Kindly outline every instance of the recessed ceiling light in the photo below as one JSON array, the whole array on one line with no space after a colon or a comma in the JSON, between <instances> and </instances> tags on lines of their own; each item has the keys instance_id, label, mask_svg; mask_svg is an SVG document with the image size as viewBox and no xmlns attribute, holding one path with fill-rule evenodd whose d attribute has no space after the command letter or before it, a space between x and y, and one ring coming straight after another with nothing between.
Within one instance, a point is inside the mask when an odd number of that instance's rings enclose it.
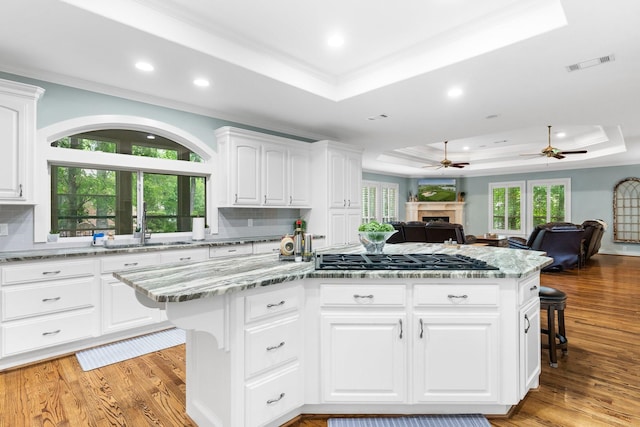
<instances>
[{"instance_id":1,"label":"recessed ceiling light","mask_svg":"<svg viewBox=\"0 0 640 427\"><path fill-rule=\"evenodd\" d=\"M149 134L146 137L147 139L152 140L156 138L155 135Z\"/></svg>"},{"instance_id":2,"label":"recessed ceiling light","mask_svg":"<svg viewBox=\"0 0 640 427\"><path fill-rule=\"evenodd\" d=\"M462 95L463 93L462 89L458 87L453 87L455 88L451 88L447 93L449 97L458 97Z\"/></svg>"},{"instance_id":3,"label":"recessed ceiling light","mask_svg":"<svg viewBox=\"0 0 640 427\"><path fill-rule=\"evenodd\" d=\"M200 87L208 87L210 84L208 80L202 78L198 78L193 81L193 84Z\"/></svg>"},{"instance_id":4,"label":"recessed ceiling light","mask_svg":"<svg viewBox=\"0 0 640 427\"><path fill-rule=\"evenodd\" d=\"M557 136L555 137L562 138L566 137L566 133L564 132L557 132L555 135Z\"/></svg>"},{"instance_id":5,"label":"recessed ceiling light","mask_svg":"<svg viewBox=\"0 0 640 427\"><path fill-rule=\"evenodd\" d=\"M142 71L150 72L154 70L154 66L150 63L142 61L140 61L135 64L135 66L136 68Z\"/></svg>"},{"instance_id":6,"label":"recessed ceiling light","mask_svg":"<svg viewBox=\"0 0 640 427\"><path fill-rule=\"evenodd\" d=\"M465 151L467 151L471 148L468 146L464 146L463 149Z\"/></svg>"},{"instance_id":7,"label":"recessed ceiling light","mask_svg":"<svg viewBox=\"0 0 640 427\"><path fill-rule=\"evenodd\" d=\"M327 43L330 47L334 47L335 48L340 47L344 45L345 41L343 36L339 34L335 34L328 38Z\"/></svg>"}]
</instances>

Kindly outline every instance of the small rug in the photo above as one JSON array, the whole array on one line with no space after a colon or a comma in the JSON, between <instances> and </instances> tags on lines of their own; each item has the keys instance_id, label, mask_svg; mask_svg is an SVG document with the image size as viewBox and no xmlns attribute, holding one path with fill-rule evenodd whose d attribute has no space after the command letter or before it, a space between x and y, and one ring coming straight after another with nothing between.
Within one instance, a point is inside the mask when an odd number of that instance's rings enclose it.
<instances>
[{"instance_id":1,"label":"small rug","mask_svg":"<svg viewBox=\"0 0 640 427\"><path fill-rule=\"evenodd\" d=\"M490 427L491 425L487 419L481 414L446 414L442 415L422 415L416 416L394 417L358 418L330 418L328 421L328 427Z\"/></svg>"},{"instance_id":2,"label":"small rug","mask_svg":"<svg viewBox=\"0 0 640 427\"><path fill-rule=\"evenodd\" d=\"M185 343L185 330L176 328L166 330L121 341L85 350L76 353L77 359L83 370L87 371L136 357L146 354Z\"/></svg>"}]
</instances>

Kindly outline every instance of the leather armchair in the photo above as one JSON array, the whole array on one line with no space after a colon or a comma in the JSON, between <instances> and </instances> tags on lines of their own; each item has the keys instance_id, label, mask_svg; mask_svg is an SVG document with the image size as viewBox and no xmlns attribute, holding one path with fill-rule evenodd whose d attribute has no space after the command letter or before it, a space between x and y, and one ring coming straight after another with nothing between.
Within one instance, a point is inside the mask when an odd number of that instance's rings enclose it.
<instances>
[{"instance_id":1,"label":"leather armchair","mask_svg":"<svg viewBox=\"0 0 640 427\"><path fill-rule=\"evenodd\" d=\"M401 243L405 242L404 227L404 222L395 221L389 223L398 231L388 239L387 242L392 244L395 243Z\"/></svg>"},{"instance_id":2,"label":"leather armchair","mask_svg":"<svg viewBox=\"0 0 640 427\"><path fill-rule=\"evenodd\" d=\"M520 238L509 238L509 247L519 249L526 249L546 252L548 256L554 259L553 263L543 269L543 271L571 269L576 266L580 267L583 254L583 250L584 230L581 225L563 222L557 222L539 225L533 230L526 242Z\"/></svg>"},{"instance_id":3,"label":"leather armchair","mask_svg":"<svg viewBox=\"0 0 640 427\"><path fill-rule=\"evenodd\" d=\"M582 261L583 265L592 256L598 253L601 244L601 240L605 230L605 223L600 220L586 220L581 224L585 231L584 238L583 253L583 257Z\"/></svg>"}]
</instances>

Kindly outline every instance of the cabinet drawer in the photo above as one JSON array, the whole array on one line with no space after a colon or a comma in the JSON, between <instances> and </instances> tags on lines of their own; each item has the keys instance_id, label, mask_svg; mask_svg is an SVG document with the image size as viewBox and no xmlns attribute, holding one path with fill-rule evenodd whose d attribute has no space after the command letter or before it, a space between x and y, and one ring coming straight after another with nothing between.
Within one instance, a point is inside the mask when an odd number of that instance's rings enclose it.
<instances>
[{"instance_id":1,"label":"cabinet drawer","mask_svg":"<svg viewBox=\"0 0 640 427\"><path fill-rule=\"evenodd\" d=\"M275 290L255 295L252 295L245 298L245 319L246 323L277 314L289 312L298 309L300 304L300 296L299 287L293 287L291 288Z\"/></svg>"},{"instance_id":2,"label":"cabinet drawer","mask_svg":"<svg viewBox=\"0 0 640 427\"><path fill-rule=\"evenodd\" d=\"M145 267L159 264L159 257L157 253L151 254L136 254L130 255L110 256L102 258L102 273L108 273L116 271L122 271L137 268Z\"/></svg>"},{"instance_id":3,"label":"cabinet drawer","mask_svg":"<svg viewBox=\"0 0 640 427\"><path fill-rule=\"evenodd\" d=\"M8 284L31 283L29 282L75 277L90 276L94 274L94 261L90 260L76 261L64 261L22 264L14 266L4 267L2 270L2 280L3 284Z\"/></svg>"},{"instance_id":4,"label":"cabinet drawer","mask_svg":"<svg viewBox=\"0 0 640 427\"><path fill-rule=\"evenodd\" d=\"M497 306L499 301L499 288L497 284L488 284L484 285L476 284L472 285L460 284L442 285L415 285L415 306L450 306L459 305L482 306Z\"/></svg>"},{"instance_id":5,"label":"cabinet drawer","mask_svg":"<svg viewBox=\"0 0 640 427\"><path fill-rule=\"evenodd\" d=\"M303 401L302 373L298 364L281 371L263 380L247 384L245 394L246 401L245 410L245 426L250 427L265 426L271 421L302 405Z\"/></svg>"},{"instance_id":6,"label":"cabinet drawer","mask_svg":"<svg viewBox=\"0 0 640 427\"><path fill-rule=\"evenodd\" d=\"M228 257L242 255L247 255L253 253L253 244L239 244L237 245L233 245L213 246L209 248L209 257L212 258Z\"/></svg>"},{"instance_id":7,"label":"cabinet drawer","mask_svg":"<svg viewBox=\"0 0 640 427\"><path fill-rule=\"evenodd\" d=\"M61 281L56 281L33 286L19 286L9 287L2 290L2 321L44 314L92 305L94 301L92 297L95 284L93 278L83 278Z\"/></svg>"},{"instance_id":8,"label":"cabinet drawer","mask_svg":"<svg viewBox=\"0 0 640 427\"><path fill-rule=\"evenodd\" d=\"M289 318L276 322L271 322L266 325L245 329L245 376L248 378L259 373L288 361L292 361L300 356L301 349L300 328L300 320L298 315L294 317Z\"/></svg>"},{"instance_id":9,"label":"cabinet drawer","mask_svg":"<svg viewBox=\"0 0 640 427\"><path fill-rule=\"evenodd\" d=\"M257 242L253 244L253 253L255 254L278 253L280 253L280 242Z\"/></svg>"},{"instance_id":10,"label":"cabinet drawer","mask_svg":"<svg viewBox=\"0 0 640 427\"><path fill-rule=\"evenodd\" d=\"M164 251L160 253L160 264L175 263L184 262L203 261L208 259L208 252L207 248L198 248L196 249L191 249L171 251Z\"/></svg>"},{"instance_id":11,"label":"cabinet drawer","mask_svg":"<svg viewBox=\"0 0 640 427\"><path fill-rule=\"evenodd\" d=\"M361 306L365 305L376 306L404 306L406 302L406 289L404 285L361 285L339 284L323 284L321 287L321 306Z\"/></svg>"},{"instance_id":12,"label":"cabinet drawer","mask_svg":"<svg viewBox=\"0 0 640 427\"><path fill-rule=\"evenodd\" d=\"M520 282L519 289L519 305L521 306L525 304L529 301L535 298L539 298L540 278L537 276L526 279L521 284Z\"/></svg>"},{"instance_id":13,"label":"cabinet drawer","mask_svg":"<svg viewBox=\"0 0 640 427\"><path fill-rule=\"evenodd\" d=\"M95 311L91 310L42 317L35 321L26 321L14 322L2 325L2 336L3 342L2 355L6 356L73 341L97 335Z\"/></svg>"}]
</instances>

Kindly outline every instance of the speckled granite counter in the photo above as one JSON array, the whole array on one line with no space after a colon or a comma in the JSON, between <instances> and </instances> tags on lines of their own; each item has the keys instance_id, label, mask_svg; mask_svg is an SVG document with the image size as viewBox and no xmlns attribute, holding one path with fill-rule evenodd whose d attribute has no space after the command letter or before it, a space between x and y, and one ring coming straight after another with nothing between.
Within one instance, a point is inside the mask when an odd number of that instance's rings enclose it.
<instances>
[{"instance_id":1,"label":"speckled granite counter","mask_svg":"<svg viewBox=\"0 0 640 427\"><path fill-rule=\"evenodd\" d=\"M338 271L316 270L313 262L296 263L278 260L277 255L271 254L250 256L238 258L216 259L195 263L138 269L120 273L113 273L115 277L133 287L140 293L157 302L177 302L209 297L236 291L306 278L523 278L540 271L543 267L551 263L553 259L543 256L543 252L479 246L466 246L450 247L440 244L405 243L407 244L385 245L385 253L439 253L460 254L485 261L500 269L475 271L463 270L450 271L418 270L342 270ZM359 245L325 248L324 253L361 253L364 249Z\"/></svg>"},{"instance_id":2,"label":"speckled granite counter","mask_svg":"<svg viewBox=\"0 0 640 427\"><path fill-rule=\"evenodd\" d=\"M160 240L149 245L141 246L125 245L121 247L115 247L109 248L102 246L92 246L88 245L79 247L65 246L62 244L58 245L54 245L50 248L19 251L14 251L0 252L0 264L8 262L23 261L33 261L51 259L107 255L114 254L137 253L190 248L220 246L235 245L248 243L271 242L279 242L282 236L263 236L258 237L214 239L199 241L189 241L187 238L177 242L164 242ZM324 236L314 236L314 238L324 238Z\"/></svg>"}]
</instances>

